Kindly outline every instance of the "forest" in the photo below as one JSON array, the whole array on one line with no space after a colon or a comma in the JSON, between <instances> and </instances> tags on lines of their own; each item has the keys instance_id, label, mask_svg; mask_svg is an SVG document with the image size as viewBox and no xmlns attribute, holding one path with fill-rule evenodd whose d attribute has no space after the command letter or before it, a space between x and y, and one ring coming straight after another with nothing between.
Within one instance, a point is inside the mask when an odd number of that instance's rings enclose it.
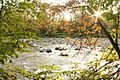
<instances>
[{"instance_id":1,"label":"forest","mask_svg":"<svg viewBox=\"0 0 120 80\"><path fill-rule=\"evenodd\" d=\"M120 0L64 0L64 3L62 2L63 0L0 0L0 80L120 80Z\"/></svg>"}]
</instances>

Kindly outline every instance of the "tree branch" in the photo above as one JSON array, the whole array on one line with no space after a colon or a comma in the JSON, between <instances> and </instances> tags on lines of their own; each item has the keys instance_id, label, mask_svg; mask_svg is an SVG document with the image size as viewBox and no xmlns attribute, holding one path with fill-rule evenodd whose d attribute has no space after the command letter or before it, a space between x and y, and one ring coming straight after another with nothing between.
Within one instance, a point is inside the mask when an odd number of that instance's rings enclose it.
<instances>
[{"instance_id":1,"label":"tree branch","mask_svg":"<svg viewBox=\"0 0 120 80\"><path fill-rule=\"evenodd\" d=\"M105 27L109 27L104 23L104 24L100 22L99 18L98 21L98 23L105 34L115 49L120 59L120 50L118 46L114 40L113 39L109 32L105 29Z\"/></svg>"},{"instance_id":2,"label":"tree branch","mask_svg":"<svg viewBox=\"0 0 120 80\"><path fill-rule=\"evenodd\" d=\"M0 13L0 17L2 14L3 6L4 2L5 1L1 0L1 6Z\"/></svg>"}]
</instances>

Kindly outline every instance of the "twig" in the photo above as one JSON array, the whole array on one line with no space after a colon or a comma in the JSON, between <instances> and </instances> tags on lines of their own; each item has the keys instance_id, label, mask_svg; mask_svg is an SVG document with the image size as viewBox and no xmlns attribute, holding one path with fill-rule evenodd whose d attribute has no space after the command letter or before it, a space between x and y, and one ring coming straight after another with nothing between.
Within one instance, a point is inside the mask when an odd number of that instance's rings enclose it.
<instances>
[{"instance_id":1,"label":"twig","mask_svg":"<svg viewBox=\"0 0 120 80\"><path fill-rule=\"evenodd\" d=\"M80 44L78 52L72 56L72 58L76 56L78 54L79 54L80 51L82 47L82 38L80 38Z\"/></svg>"},{"instance_id":2,"label":"twig","mask_svg":"<svg viewBox=\"0 0 120 80\"><path fill-rule=\"evenodd\" d=\"M96 43L98 40L98 38L97 38L94 43L94 50L95 48Z\"/></svg>"},{"instance_id":3,"label":"twig","mask_svg":"<svg viewBox=\"0 0 120 80\"><path fill-rule=\"evenodd\" d=\"M69 52L67 53L69 53L71 49L75 44L77 41L78 40L80 39L78 37L74 42L69 49Z\"/></svg>"},{"instance_id":4,"label":"twig","mask_svg":"<svg viewBox=\"0 0 120 80\"><path fill-rule=\"evenodd\" d=\"M107 59L110 55L114 49L115 48L112 48L109 53L105 59Z\"/></svg>"},{"instance_id":5,"label":"twig","mask_svg":"<svg viewBox=\"0 0 120 80\"><path fill-rule=\"evenodd\" d=\"M101 67L90 74L89 73L89 77L97 72L104 67L113 62L115 61L111 61L102 66Z\"/></svg>"}]
</instances>

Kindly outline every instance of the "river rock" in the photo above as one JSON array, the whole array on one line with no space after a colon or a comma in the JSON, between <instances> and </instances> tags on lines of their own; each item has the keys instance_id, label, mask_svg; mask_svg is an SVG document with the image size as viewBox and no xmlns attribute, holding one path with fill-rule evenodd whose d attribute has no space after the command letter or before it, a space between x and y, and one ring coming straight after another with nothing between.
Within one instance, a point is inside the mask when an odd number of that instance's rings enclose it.
<instances>
[{"instance_id":1,"label":"river rock","mask_svg":"<svg viewBox=\"0 0 120 80\"><path fill-rule=\"evenodd\" d=\"M55 47L55 50L59 50L61 48L59 47Z\"/></svg>"},{"instance_id":2,"label":"river rock","mask_svg":"<svg viewBox=\"0 0 120 80\"><path fill-rule=\"evenodd\" d=\"M44 52L44 50L42 49L40 50L38 51L40 52Z\"/></svg>"},{"instance_id":3,"label":"river rock","mask_svg":"<svg viewBox=\"0 0 120 80\"><path fill-rule=\"evenodd\" d=\"M75 48L75 50L80 50L80 48Z\"/></svg>"},{"instance_id":4,"label":"river rock","mask_svg":"<svg viewBox=\"0 0 120 80\"><path fill-rule=\"evenodd\" d=\"M61 50L67 50L67 48L62 47L64 48L60 47L55 47L55 50L63 51Z\"/></svg>"},{"instance_id":5,"label":"river rock","mask_svg":"<svg viewBox=\"0 0 120 80\"><path fill-rule=\"evenodd\" d=\"M34 47L38 46L35 41L31 41L27 43L32 47Z\"/></svg>"},{"instance_id":6,"label":"river rock","mask_svg":"<svg viewBox=\"0 0 120 80\"><path fill-rule=\"evenodd\" d=\"M42 46L39 46L39 48L42 48Z\"/></svg>"},{"instance_id":7,"label":"river rock","mask_svg":"<svg viewBox=\"0 0 120 80\"><path fill-rule=\"evenodd\" d=\"M66 53L62 53L62 52L58 55L61 56L70 56Z\"/></svg>"},{"instance_id":8,"label":"river rock","mask_svg":"<svg viewBox=\"0 0 120 80\"><path fill-rule=\"evenodd\" d=\"M50 49L46 49L44 50L48 53L52 52L52 50Z\"/></svg>"}]
</instances>

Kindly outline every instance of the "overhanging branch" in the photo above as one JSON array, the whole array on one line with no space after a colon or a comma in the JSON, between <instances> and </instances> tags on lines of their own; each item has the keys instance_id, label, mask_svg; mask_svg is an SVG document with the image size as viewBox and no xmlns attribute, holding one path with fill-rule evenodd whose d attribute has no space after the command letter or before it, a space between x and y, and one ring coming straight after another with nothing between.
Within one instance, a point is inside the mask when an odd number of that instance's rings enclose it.
<instances>
[{"instance_id":1,"label":"overhanging branch","mask_svg":"<svg viewBox=\"0 0 120 80\"><path fill-rule=\"evenodd\" d=\"M101 22L98 18L98 23L105 34L115 49L120 59L120 50L117 44L113 39L109 32L105 29L105 27L109 27L105 24L101 23Z\"/></svg>"}]
</instances>

